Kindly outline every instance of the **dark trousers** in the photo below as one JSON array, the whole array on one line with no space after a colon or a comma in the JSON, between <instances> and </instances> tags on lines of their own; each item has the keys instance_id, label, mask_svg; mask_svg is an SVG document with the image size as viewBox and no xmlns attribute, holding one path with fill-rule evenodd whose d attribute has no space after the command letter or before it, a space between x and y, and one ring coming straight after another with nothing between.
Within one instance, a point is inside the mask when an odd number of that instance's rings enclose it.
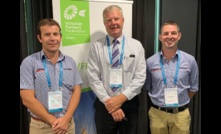
<instances>
[{"instance_id":1,"label":"dark trousers","mask_svg":"<svg viewBox=\"0 0 221 134\"><path fill-rule=\"evenodd\" d=\"M138 130L138 116L139 100L138 96L137 96L132 99L133 100L127 101L121 107L124 112L125 116L128 120L124 120L120 122L115 122L112 116L109 114L104 105L102 102L100 102L98 98L96 98L94 103L95 111L95 121L97 134L137 134Z\"/></svg>"}]
</instances>

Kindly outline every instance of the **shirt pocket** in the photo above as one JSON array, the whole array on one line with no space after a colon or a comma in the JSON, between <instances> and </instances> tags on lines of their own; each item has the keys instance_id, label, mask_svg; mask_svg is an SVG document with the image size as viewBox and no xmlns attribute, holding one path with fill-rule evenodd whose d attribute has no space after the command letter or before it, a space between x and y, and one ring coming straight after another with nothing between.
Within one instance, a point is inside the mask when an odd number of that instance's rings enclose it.
<instances>
[{"instance_id":1,"label":"shirt pocket","mask_svg":"<svg viewBox=\"0 0 221 134\"><path fill-rule=\"evenodd\" d=\"M179 79L181 80L185 80L183 79L188 80L189 79L190 69L189 65L187 64L181 64L179 68Z\"/></svg>"},{"instance_id":2,"label":"shirt pocket","mask_svg":"<svg viewBox=\"0 0 221 134\"><path fill-rule=\"evenodd\" d=\"M72 88L74 81L74 76L72 75L74 75L72 71L74 70L71 69L64 69L63 72L63 86L67 87L68 88Z\"/></svg>"},{"instance_id":3,"label":"shirt pocket","mask_svg":"<svg viewBox=\"0 0 221 134\"><path fill-rule=\"evenodd\" d=\"M135 57L125 57L123 61L123 70L130 72L134 72L133 71L135 67Z\"/></svg>"}]
</instances>

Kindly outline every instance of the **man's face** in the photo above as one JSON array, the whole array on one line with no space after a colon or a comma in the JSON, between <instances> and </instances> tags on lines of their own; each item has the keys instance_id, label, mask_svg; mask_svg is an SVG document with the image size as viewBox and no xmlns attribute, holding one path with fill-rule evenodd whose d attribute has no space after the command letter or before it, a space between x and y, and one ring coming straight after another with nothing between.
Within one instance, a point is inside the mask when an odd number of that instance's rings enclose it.
<instances>
[{"instance_id":1,"label":"man's face","mask_svg":"<svg viewBox=\"0 0 221 134\"><path fill-rule=\"evenodd\" d=\"M38 39L41 44L42 42L42 48L47 51L51 52L55 52L59 50L61 39L61 35L59 31L59 27L55 25L53 26L52 26L47 25L43 26L39 29L41 29L41 35L38 35Z\"/></svg>"},{"instance_id":2,"label":"man's face","mask_svg":"<svg viewBox=\"0 0 221 134\"><path fill-rule=\"evenodd\" d=\"M115 9L111 11L106 13L104 16L104 23L107 33L111 36L115 38L116 38L122 35L122 31L124 22L124 19L121 13L118 9Z\"/></svg>"},{"instance_id":3,"label":"man's face","mask_svg":"<svg viewBox=\"0 0 221 134\"><path fill-rule=\"evenodd\" d=\"M165 25L162 29L162 31L159 37L160 40L162 44L162 48L163 47L169 48L178 47L176 46L181 37L181 33L178 30L177 26L173 25Z\"/></svg>"}]
</instances>

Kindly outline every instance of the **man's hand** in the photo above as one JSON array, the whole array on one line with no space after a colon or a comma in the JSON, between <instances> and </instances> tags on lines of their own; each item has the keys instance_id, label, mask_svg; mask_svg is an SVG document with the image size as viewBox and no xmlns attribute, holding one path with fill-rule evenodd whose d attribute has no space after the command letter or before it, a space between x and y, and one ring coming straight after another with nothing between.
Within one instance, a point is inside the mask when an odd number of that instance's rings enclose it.
<instances>
[{"instance_id":1,"label":"man's hand","mask_svg":"<svg viewBox=\"0 0 221 134\"><path fill-rule=\"evenodd\" d=\"M125 115L122 109L120 109L116 110L116 111L111 113L112 116L115 122L119 122L123 120L125 117Z\"/></svg>"}]
</instances>

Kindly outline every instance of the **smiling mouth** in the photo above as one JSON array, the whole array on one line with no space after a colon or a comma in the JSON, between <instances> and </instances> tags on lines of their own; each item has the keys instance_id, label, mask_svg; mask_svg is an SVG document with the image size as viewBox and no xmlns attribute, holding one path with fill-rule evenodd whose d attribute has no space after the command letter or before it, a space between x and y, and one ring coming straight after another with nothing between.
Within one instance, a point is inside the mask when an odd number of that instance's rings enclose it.
<instances>
[{"instance_id":1,"label":"smiling mouth","mask_svg":"<svg viewBox=\"0 0 221 134\"><path fill-rule=\"evenodd\" d=\"M166 41L169 43L173 43L173 41L171 39L170 41Z\"/></svg>"},{"instance_id":2,"label":"smiling mouth","mask_svg":"<svg viewBox=\"0 0 221 134\"><path fill-rule=\"evenodd\" d=\"M118 30L118 28L116 27L113 28L110 29L114 31Z\"/></svg>"},{"instance_id":3,"label":"smiling mouth","mask_svg":"<svg viewBox=\"0 0 221 134\"><path fill-rule=\"evenodd\" d=\"M118 28L117 25L115 25L110 28L112 29L117 29Z\"/></svg>"}]
</instances>

